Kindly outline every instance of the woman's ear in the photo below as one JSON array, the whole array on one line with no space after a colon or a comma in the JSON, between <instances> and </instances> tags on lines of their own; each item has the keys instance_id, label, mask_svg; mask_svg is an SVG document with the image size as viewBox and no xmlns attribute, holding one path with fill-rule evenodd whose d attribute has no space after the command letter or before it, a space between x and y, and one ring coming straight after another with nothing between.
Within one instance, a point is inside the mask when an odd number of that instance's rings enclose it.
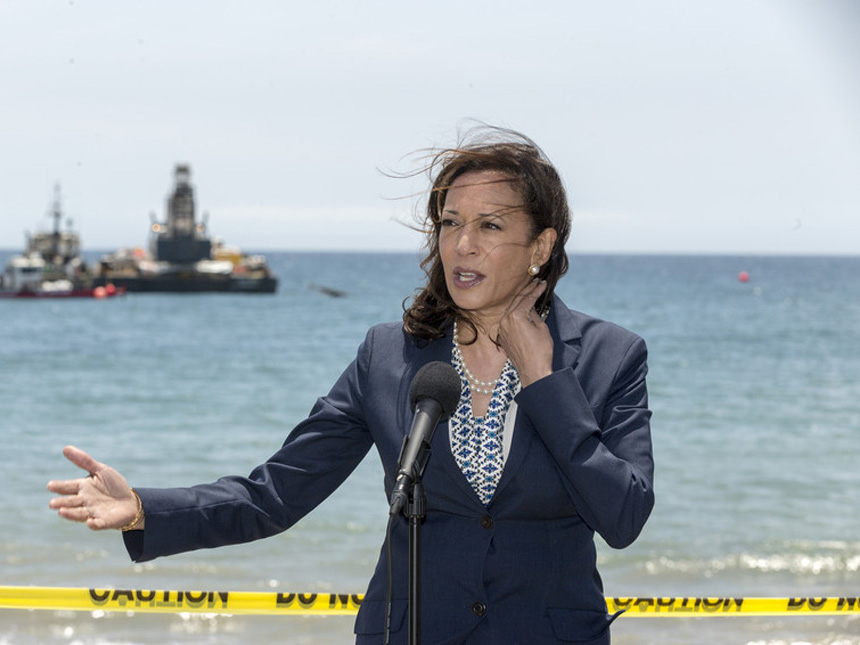
<instances>
[{"instance_id":1,"label":"woman's ear","mask_svg":"<svg viewBox=\"0 0 860 645\"><path fill-rule=\"evenodd\" d=\"M545 228L538 236L534 242L533 251L533 262L543 266L550 258L558 236L557 231L553 228Z\"/></svg>"}]
</instances>

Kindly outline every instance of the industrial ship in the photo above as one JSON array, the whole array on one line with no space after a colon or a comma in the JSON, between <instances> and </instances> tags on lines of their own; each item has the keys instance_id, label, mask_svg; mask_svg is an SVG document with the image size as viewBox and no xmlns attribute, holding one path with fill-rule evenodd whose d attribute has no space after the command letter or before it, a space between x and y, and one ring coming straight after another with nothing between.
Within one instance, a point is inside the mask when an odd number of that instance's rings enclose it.
<instances>
[{"instance_id":1,"label":"industrial ship","mask_svg":"<svg viewBox=\"0 0 860 645\"><path fill-rule=\"evenodd\" d=\"M211 239L207 232L207 217L197 223L194 193L190 180L190 166L183 164L175 166L173 188L167 200L167 220L162 222L151 219L149 249L137 248L119 250L103 257L95 270L95 285L113 284L130 292L216 292L272 294L276 291L277 281L262 255L245 255L238 250Z\"/></svg>"}]
</instances>

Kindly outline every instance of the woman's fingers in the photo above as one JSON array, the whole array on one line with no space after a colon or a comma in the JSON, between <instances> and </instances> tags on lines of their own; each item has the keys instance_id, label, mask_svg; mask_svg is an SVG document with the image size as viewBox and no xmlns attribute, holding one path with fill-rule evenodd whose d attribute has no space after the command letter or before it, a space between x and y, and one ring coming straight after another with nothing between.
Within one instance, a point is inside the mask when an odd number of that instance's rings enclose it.
<instances>
[{"instance_id":1,"label":"woman's fingers","mask_svg":"<svg viewBox=\"0 0 860 645\"><path fill-rule=\"evenodd\" d=\"M541 285L545 286L545 282L535 279L526 284L521 291L514 296L509 305L505 313L508 315L512 312L522 308L526 310L533 308L542 290L538 290Z\"/></svg>"},{"instance_id":2,"label":"woman's fingers","mask_svg":"<svg viewBox=\"0 0 860 645\"><path fill-rule=\"evenodd\" d=\"M63 453L66 458L80 468L92 474L96 473L106 466L93 458L87 453L74 446L67 446L63 449Z\"/></svg>"},{"instance_id":3,"label":"woman's fingers","mask_svg":"<svg viewBox=\"0 0 860 645\"><path fill-rule=\"evenodd\" d=\"M47 486L48 490L54 493L62 495L73 495L78 493L80 488L81 482L80 478L75 480L65 480L57 481L53 480L48 482Z\"/></svg>"},{"instance_id":4,"label":"woman's fingers","mask_svg":"<svg viewBox=\"0 0 860 645\"><path fill-rule=\"evenodd\" d=\"M501 322L503 328L508 327L517 320L523 321L523 324L527 323L536 327L541 320L535 309L535 305L539 297L543 294L546 289L546 282L534 280L530 283L513 299L506 312Z\"/></svg>"},{"instance_id":5,"label":"woman's fingers","mask_svg":"<svg viewBox=\"0 0 860 645\"><path fill-rule=\"evenodd\" d=\"M58 509L58 515L63 518L71 521L80 522L86 522L91 519L89 511L85 507L79 506L77 507L65 507Z\"/></svg>"},{"instance_id":6,"label":"woman's fingers","mask_svg":"<svg viewBox=\"0 0 860 645\"><path fill-rule=\"evenodd\" d=\"M540 318L537 314L535 307L537 301L546 289L546 281L533 280L512 300L505 317L509 319L515 318L519 318L533 325L537 324Z\"/></svg>"},{"instance_id":7,"label":"woman's fingers","mask_svg":"<svg viewBox=\"0 0 860 645\"><path fill-rule=\"evenodd\" d=\"M534 279L522 292L522 296L521 300L523 305L530 309L534 307L537 300L546 288L546 281Z\"/></svg>"},{"instance_id":8,"label":"woman's fingers","mask_svg":"<svg viewBox=\"0 0 860 645\"><path fill-rule=\"evenodd\" d=\"M537 301L546 290L547 286L545 281L537 281L529 292L523 295L523 305L527 311L527 319L531 324L535 324L540 321L539 311L538 313L535 307Z\"/></svg>"},{"instance_id":9,"label":"woman's fingers","mask_svg":"<svg viewBox=\"0 0 860 645\"><path fill-rule=\"evenodd\" d=\"M535 308L536 301L546 291L546 282L535 280L524 287L514 299L500 322L498 340L519 373L523 387L552 372L552 340L547 328Z\"/></svg>"},{"instance_id":10,"label":"woman's fingers","mask_svg":"<svg viewBox=\"0 0 860 645\"><path fill-rule=\"evenodd\" d=\"M75 492L71 494L66 494L60 497L55 497L49 500L49 507L53 509L72 508L81 507L83 504L83 498Z\"/></svg>"}]
</instances>

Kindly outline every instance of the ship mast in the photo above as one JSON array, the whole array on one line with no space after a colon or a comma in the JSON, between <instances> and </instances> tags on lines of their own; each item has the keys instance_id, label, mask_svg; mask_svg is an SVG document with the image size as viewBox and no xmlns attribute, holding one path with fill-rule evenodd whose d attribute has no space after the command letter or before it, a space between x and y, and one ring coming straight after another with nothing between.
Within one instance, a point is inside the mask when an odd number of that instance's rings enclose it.
<instances>
[{"instance_id":1,"label":"ship mast","mask_svg":"<svg viewBox=\"0 0 860 645\"><path fill-rule=\"evenodd\" d=\"M53 261L60 255L60 241L61 237L60 226L60 222L62 217L61 204L61 191L59 183L54 185L54 197L52 205L52 216L54 221L53 230L51 237L50 256L50 260Z\"/></svg>"}]
</instances>

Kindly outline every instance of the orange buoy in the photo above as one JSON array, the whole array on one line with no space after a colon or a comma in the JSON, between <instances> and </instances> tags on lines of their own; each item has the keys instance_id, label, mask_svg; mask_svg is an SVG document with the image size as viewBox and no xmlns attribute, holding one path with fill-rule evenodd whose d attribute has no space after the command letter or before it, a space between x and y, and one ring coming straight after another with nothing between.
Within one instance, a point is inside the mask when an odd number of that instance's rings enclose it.
<instances>
[{"instance_id":1,"label":"orange buoy","mask_svg":"<svg viewBox=\"0 0 860 645\"><path fill-rule=\"evenodd\" d=\"M744 283L748 282L750 277L748 272L746 271L740 271L738 275L738 280L743 283Z\"/></svg>"},{"instance_id":2,"label":"orange buoy","mask_svg":"<svg viewBox=\"0 0 860 645\"><path fill-rule=\"evenodd\" d=\"M94 289L93 293L93 297L101 299L107 297L107 290L103 286L99 286Z\"/></svg>"}]
</instances>

